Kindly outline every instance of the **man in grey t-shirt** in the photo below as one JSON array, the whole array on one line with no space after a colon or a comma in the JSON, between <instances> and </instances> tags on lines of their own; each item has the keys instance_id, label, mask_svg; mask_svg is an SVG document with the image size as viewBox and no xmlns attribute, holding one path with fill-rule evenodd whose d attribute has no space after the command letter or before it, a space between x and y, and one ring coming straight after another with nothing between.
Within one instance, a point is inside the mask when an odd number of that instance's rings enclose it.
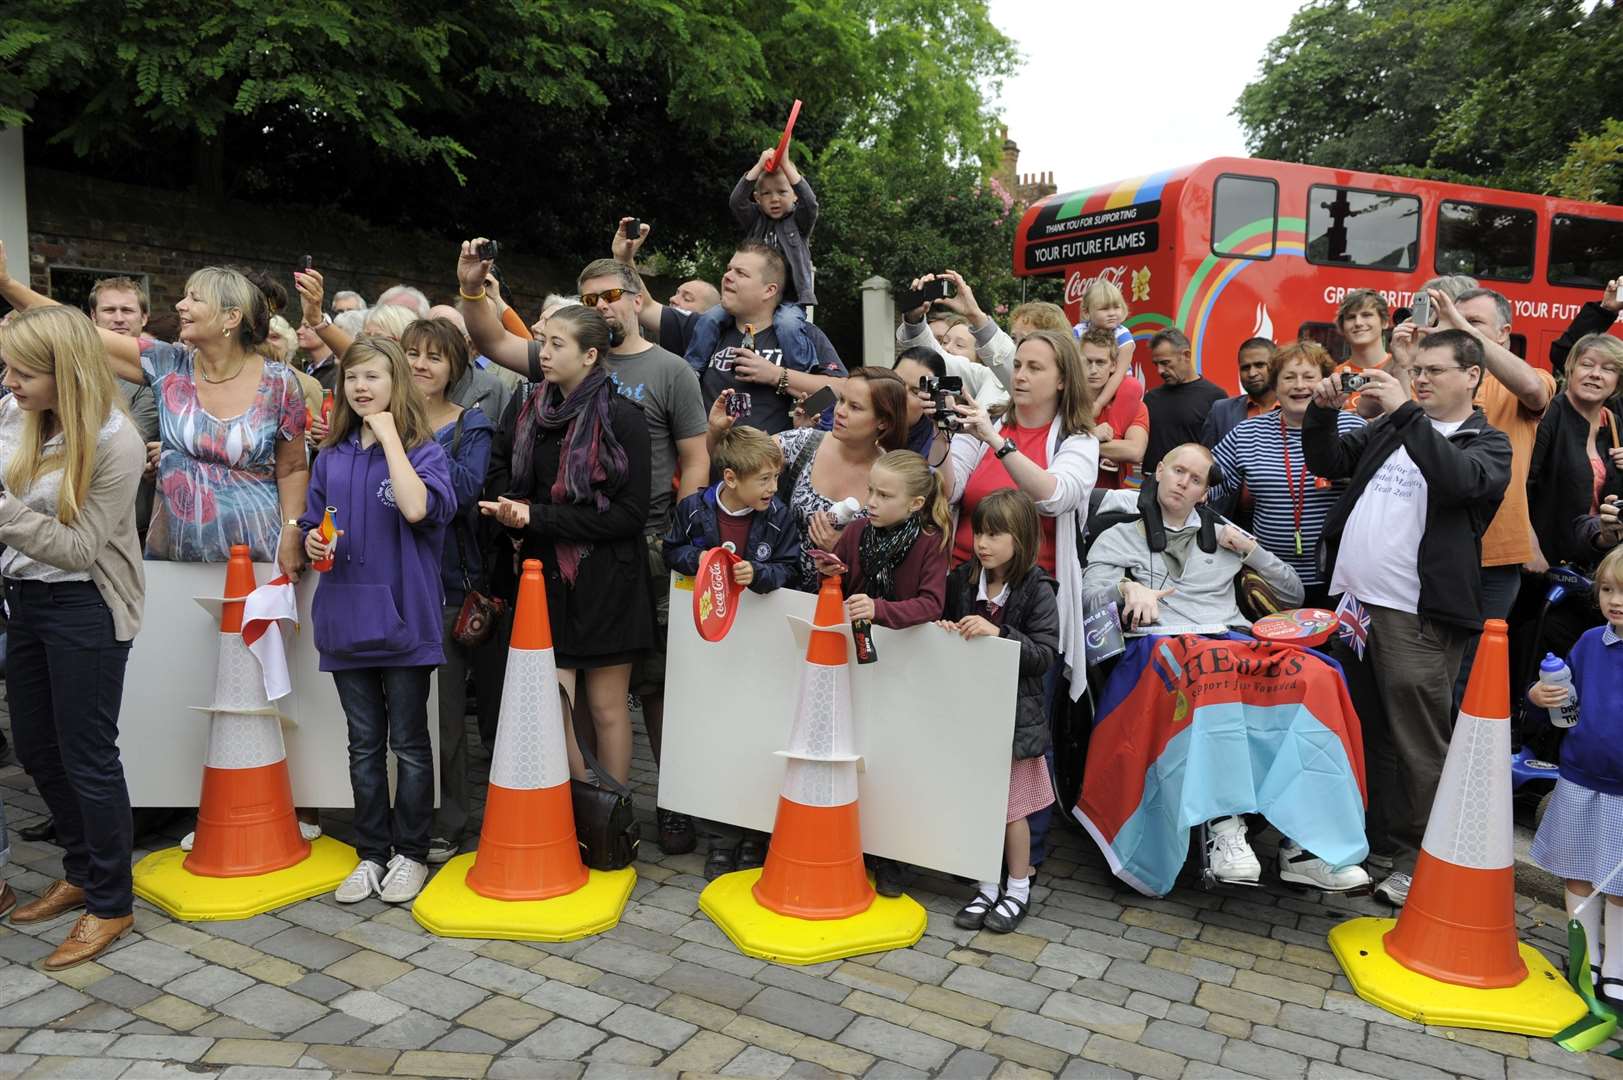
<instances>
[{"instance_id":1,"label":"man in grey t-shirt","mask_svg":"<svg viewBox=\"0 0 1623 1080\"><path fill-rule=\"evenodd\" d=\"M639 697L656 763L661 754L666 631L668 626L669 572L663 561L662 541L675 500L700 491L709 481L709 460L706 445L707 416L697 375L682 358L643 338L637 316L644 300L641 283L629 266L611 259L599 259L586 266L577 281L582 303L595 308L609 323L613 344L605 365L619 393L643 407L651 443L651 492L649 516L645 529L649 570L656 611L655 645L632 669L631 691ZM692 851L696 841L690 817L658 810L659 844L668 855ZM679 489L672 488L674 478L679 477Z\"/></svg>"}]
</instances>

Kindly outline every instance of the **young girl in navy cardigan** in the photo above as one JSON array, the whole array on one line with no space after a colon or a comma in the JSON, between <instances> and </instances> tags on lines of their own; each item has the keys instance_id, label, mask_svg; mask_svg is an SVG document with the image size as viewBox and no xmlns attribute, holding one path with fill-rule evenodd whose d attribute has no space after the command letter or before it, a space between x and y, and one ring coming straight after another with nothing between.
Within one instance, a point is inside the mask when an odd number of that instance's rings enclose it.
<instances>
[{"instance_id":1,"label":"young girl in navy cardigan","mask_svg":"<svg viewBox=\"0 0 1623 1080\"><path fill-rule=\"evenodd\" d=\"M1566 911L1584 924L1592 966L1598 967L1600 996L1623 1005L1623 871L1623 780L1623 686L1623 547L1616 547L1601 562L1594 577L1597 602L1607 625L1587 630L1573 648L1568 660L1579 705L1579 722L1564 735L1560 753L1560 775L1532 847L1531 857L1538 866L1566 879ZM1528 693L1528 701L1539 708L1557 707L1567 702L1567 688L1537 682ZM1584 904L1599 888L1606 892L1604 899Z\"/></svg>"},{"instance_id":2,"label":"young girl in navy cardigan","mask_svg":"<svg viewBox=\"0 0 1623 1080\"><path fill-rule=\"evenodd\" d=\"M311 561L334 560L317 587L311 614L321 670L331 672L346 716L359 865L334 894L337 901L352 904L375 894L391 904L411 901L425 884L435 786L426 708L431 674L444 661L440 562L445 528L458 508L446 454L434 438L424 402L400 346L392 340L362 336L345 351L340 363L341 387L328 434L312 469L306 514L299 521ZM327 506L335 507L342 534L328 543L319 529ZM386 761L390 748L397 759L397 787L392 818Z\"/></svg>"}]
</instances>

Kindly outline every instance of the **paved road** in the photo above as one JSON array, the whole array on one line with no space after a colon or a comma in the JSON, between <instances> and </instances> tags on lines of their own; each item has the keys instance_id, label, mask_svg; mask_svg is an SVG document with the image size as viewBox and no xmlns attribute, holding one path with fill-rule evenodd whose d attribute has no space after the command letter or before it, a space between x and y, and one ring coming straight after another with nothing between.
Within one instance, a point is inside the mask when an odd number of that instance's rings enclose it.
<instances>
[{"instance_id":1,"label":"paved road","mask_svg":"<svg viewBox=\"0 0 1623 1080\"><path fill-rule=\"evenodd\" d=\"M1019 934L961 932L951 922L969 887L922 874L911 893L930 910L928 934L912 949L801 968L771 965L740 955L697 908L703 855L666 858L646 842L635 892L619 927L600 937L558 945L434 939L401 910L375 900L343 907L325 897L239 922L181 924L138 904L136 931L99 962L51 976L34 966L67 933L72 916L35 928L0 928L0 1076L298 1078L366 1075L517 1078L707 1074L754 1077L1059 1076L1177 1080L1241 1076L1319 1080L1461 1076L1490 1080L1580 1075L1623 1078L1623 1060L1566 1054L1545 1039L1416 1026L1355 998L1326 947L1325 932L1349 913L1387 913L1369 899L1323 900L1280 887L1209 893L1182 887L1164 900L1148 900L1119 887L1084 834L1062 828ZM61 870L58 849L15 841L3 874L27 899ZM1561 913L1524 897L1517 905L1525 936L1558 958L1564 946ZM0 774L13 829L36 820L43 807L20 769L11 765ZM641 739L635 769L643 809L651 813L654 773Z\"/></svg>"}]
</instances>

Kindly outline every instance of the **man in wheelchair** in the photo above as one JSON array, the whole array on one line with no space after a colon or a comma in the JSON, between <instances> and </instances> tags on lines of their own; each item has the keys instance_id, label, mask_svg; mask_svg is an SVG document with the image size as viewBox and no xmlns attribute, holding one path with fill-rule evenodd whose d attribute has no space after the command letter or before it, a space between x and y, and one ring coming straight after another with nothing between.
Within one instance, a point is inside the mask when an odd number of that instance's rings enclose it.
<instances>
[{"instance_id":1,"label":"man in wheelchair","mask_svg":"<svg viewBox=\"0 0 1623 1080\"><path fill-rule=\"evenodd\" d=\"M1326 859L1288 837L1280 847L1281 878L1289 882L1337 892L1366 887L1361 738L1339 668L1331 661L1293 646L1254 642L1244 635L1252 623L1240 607L1241 581L1246 595L1263 594L1276 610L1300 605L1304 589L1292 568L1203 503L1215 479L1212 455L1194 442L1169 451L1139 493L1115 493L1098 508L1082 586L1090 611L1116 603L1128 644L1100 695L1078 814L1122 878L1152 896L1168 892L1188 850L1187 829L1205 823L1208 872L1222 882L1256 884L1262 865L1246 839L1245 812L1258 811Z\"/></svg>"}]
</instances>

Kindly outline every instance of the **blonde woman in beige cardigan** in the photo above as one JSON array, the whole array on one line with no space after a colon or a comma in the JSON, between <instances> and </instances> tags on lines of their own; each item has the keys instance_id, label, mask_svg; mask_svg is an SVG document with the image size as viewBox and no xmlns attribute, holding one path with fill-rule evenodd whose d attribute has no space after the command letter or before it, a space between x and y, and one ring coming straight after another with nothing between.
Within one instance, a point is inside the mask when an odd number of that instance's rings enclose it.
<instances>
[{"instance_id":1,"label":"blonde woman in beige cardigan","mask_svg":"<svg viewBox=\"0 0 1623 1080\"><path fill-rule=\"evenodd\" d=\"M79 908L87 909L44 965L49 971L70 967L96 957L133 927L131 875L132 822L128 793L116 743L126 660L141 617L144 583L134 521L135 496L145 460L144 442L124 407L93 324L78 310L53 305L23 312L0 330L0 354L8 396L0 400L0 545L0 569L10 610L7 688L17 754L53 814L65 873L38 898L14 908L13 923L42 922Z\"/></svg>"}]
</instances>

